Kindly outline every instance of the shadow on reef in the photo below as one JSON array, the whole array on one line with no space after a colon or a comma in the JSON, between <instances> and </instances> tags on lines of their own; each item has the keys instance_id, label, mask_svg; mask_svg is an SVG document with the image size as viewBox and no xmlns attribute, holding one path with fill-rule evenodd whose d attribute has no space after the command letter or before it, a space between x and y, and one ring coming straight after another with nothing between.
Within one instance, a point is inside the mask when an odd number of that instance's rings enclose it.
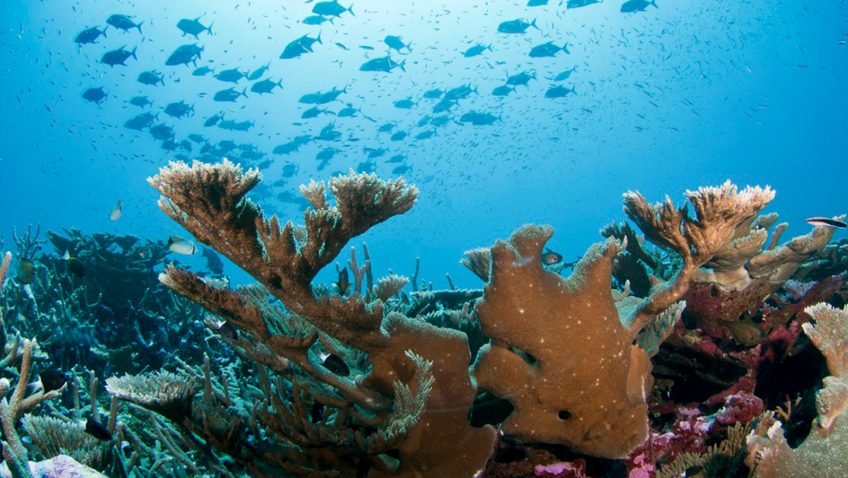
<instances>
[{"instance_id":1,"label":"shadow on reef","mask_svg":"<svg viewBox=\"0 0 848 478\"><path fill-rule=\"evenodd\" d=\"M193 273L166 261L167 245L129 237L68 231L47 236L61 256L41 254L37 231L16 239L17 274L3 283L5 357L2 405L6 461L13 476L29 476L28 456L52 460L71 458L109 476L410 477L551 477L794 476L813 465L825 477L845 468L844 454L820 454L846 438L846 369L839 359L848 349L848 310L835 308L845 303L846 243L828 244L835 230L824 226L782 244L776 214L759 214L775 194L769 189L724 184L685 193L695 216L669 200L652 206L638 191L624 194L625 212L636 228L622 222L601 230L605 239L572 265L544 247L554 230L547 226L526 225L492 246L467 251L463 263L485 283L480 290L435 290L418 282L418 262L411 279L394 273L375 279L367 245L359 258L348 242L372 227L413 207L418 193L414 186L355 173L300 187L309 204L301 226L266 214L245 196L260 182L259 173L225 162L216 165L173 163L148 182L162 194L158 206L201 241L256 278L257 283L231 289L223 277ZM332 284L313 283L318 272L335 261L338 280ZM25 386L35 371L43 387L32 393ZM26 440L19 438L15 424L21 417Z\"/></svg>"}]
</instances>

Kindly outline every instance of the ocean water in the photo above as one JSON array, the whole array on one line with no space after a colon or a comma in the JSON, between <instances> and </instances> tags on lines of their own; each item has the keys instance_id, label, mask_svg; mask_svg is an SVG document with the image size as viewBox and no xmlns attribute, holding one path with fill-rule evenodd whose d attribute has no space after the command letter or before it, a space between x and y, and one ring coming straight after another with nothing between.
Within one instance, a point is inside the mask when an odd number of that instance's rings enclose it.
<instances>
[{"instance_id":1,"label":"ocean water","mask_svg":"<svg viewBox=\"0 0 848 478\"><path fill-rule=\"evenodd\" d=\"M39 224L42 231L77 228L86 233L107 232L157 240L193 237L157 208L158 194L146 181L172 160L232 161L262 171L262 185L249 195L266 212L300 224L305 207L298 186L351 171L373 171L382 178L402 177L421 191L413 210L374 227L349 245L368 243L375 275L412 274L420 258L420 280L436 289L448 288L447 274L458 287L479 289L484 283L459 263L464 251L492 244L526 223L552 225L555 234L547 246L571 263L601 238L600 228L623 220L622 194L637 189L651 202L669 198L682 205L685 191L723 183L770 186L778 193L766 209L790 224L785 238L810 232L805 218L848 213L848 7L843 0L797 1L657 0L630 12L612 0L571 8L562 0L529 7L526 1L358 0L340 2L346 10L309 25L317 1L206 1L4 0L0 6L0 236L4 250L15 248L11 233ZM199 57L186 64L165 64L181 45L202 47ZM285 49L304 37L319 39L294 58L280 58ZM199 271L205 268L203 257L172 254L168 257ZM249 75L263 68L254 78L227 82L214 76L230 68ZM223 272L237 285L253 279L228 261ZM209 28L194 37L177 28L180 20L194 20ZM105 65L104 54L120 49L130 52L123 65ZM140 26L122 30L106 23L116 13ZM74 41L92 26L106 32L90 43ZM183 118L166 113L167 105L181 102L190 108ZM304 98L334 91L338 98L318 105ZM336 269L329 265L316 279L327 284L337 280ZM142 84L138 75L151 71L162 77L160 84ZM524 22L521 33L499 32L511 20ZM254 86L264 79L275 83L268 94L257 93ZM218 101L214 97L230 87L235 101ZM362 71L381 59L390 71ZM109 214L120 200L121 218L112 221ZM153 103L139 107L129 101L144 96ZM102 89L103 98L85 98L91 89ZM548 42L551 56L532 54ZM322 131L339 133L333 140L321 139ZM404 47L393 48L389 37L398 37ZM304 144L283 152L299 136ZM833 241L846 238L844 229L837 229ZM478 45L478 55L465 54Z\"/></svg>"}]
</instances>

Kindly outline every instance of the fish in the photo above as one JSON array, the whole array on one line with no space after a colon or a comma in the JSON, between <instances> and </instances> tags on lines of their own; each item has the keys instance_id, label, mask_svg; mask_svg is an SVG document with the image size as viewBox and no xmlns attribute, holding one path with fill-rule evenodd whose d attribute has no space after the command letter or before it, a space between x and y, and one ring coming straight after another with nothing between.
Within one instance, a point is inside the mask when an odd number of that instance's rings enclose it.
<instances>
[{"instance_id":1,"label":"fish","mask_svg":"<svg viewBox=\"0 0 848 478\"><path fill-rule=\"evenodd\" d=\"M153 86L160 84L164 86L164 75L160 72L156 70L147 70L149 71L144 71L138 75L137 80L140 83Z\"/></svg>"},{"instance_id":2,"label":"fish","mask_svg":"<svg viewBox=\"0 0 848 478\"><path fill-rule=\"evenodd\" d=\"M507 77L506 81L506 85L511 86L527 86L530 80L535 80L536 78L535 72L529 71L525 71L520 73L512 75Z\"/></svg>"},{"instance_id":3,"label":"fish","mask_svg":"<svg viewBox=\"0 0 848 478\"><path fill-rule=\"evenodd\" d=\"M567 79L576 71L576 67L572 67L571 69L567 70L565 70L561 72L552 78L549 78L549 80L558 82L559 81L563 81Z\"/></svg>"},{"instance_id":4,"label":"fish","mask_svg":"<svg viewBox=\"0 0 848 478\"><path fill-rule=\"evenodd\" d=\"M408 135L408 133L404 131L398 131L391 135L390 140L393 141L401 141L405 139Z\"/></svg>"},{"instance_id":5,"label":"fish","mask_svg":"<svg viewBox=\"0 0 848 478\"><path fill-rule=\"evenodd\" d=\"M415 102L410 98L407 98L399 100L393 102L393 106L396 108L401 109L410 109L415 106Z\"/></svg>"},{"instance_id":6,"label":"fish","mask_svg":"<svg viewBox=\"0 0 848 478\"><path fill-rule=\"evenodd\" d=\"M328 18L321 15L312 15L302 19L302 23L309 25L319 25L325 22L333 22L333 18Z\"/></svg>"},{"instance_id":7,"label":"fish","mask_svg":"<svg viewBox=\"0 0 848 478\"><path fill-rule=\"evenodd\" d=\"M304 111L301 115L301 119L310 119L315 118L322 114L332 114L332 112L326 109L323 109L315 106Z\"/></svg>"},{"instance_id":8,"label":"fish","mask_svg":"<svg viewBox=\"0 0 848 478\"><path fill-rule=\"evenodd\" d=\"M192 72L192 76L204 76L210 73L214 73L214 69L211 68L207 66L202 66L197 68Z\"/></svg>"},{"instance_id":9,"label":"fish","mask_svg":"<svg viewBox=\"0 0 848 478\"><path fill-rule=\"evenodd\" d=\"M233 87L216 92L213 98L214 101L221 102L235 102L240 96L247 97L246 92L246 88L241 92L237 92Z\"/></svg>"},{"instance_id":10,"label":"fish","mask_svg":"<svg viewBox=\"0 0 848 478\"><path fill-rule=\"evenodd\" d=\"M39 374L40 384L44 393L48 393L52 391L61 389L67 382L67 375L59 369L48 369L43 371Z\"/></svg>"},{"instance_id":11,"label":"fish","mask_svg":"<svg viewBox=\"0 0 848 478\"><path fill-rule=\"evenodd\" d=\"M73 275L79 278L85 276L85 267L81 260L76 257L70 255L69 251L66 250L62 258L66 263L67 271Z\"/></svg>"},{"instance_id":12,"label":"fish","mask_svg":"<svg viewBox=\"0 0 848 478\"><path fill-rule=\"evenodd\" d=\"M347 51L351 50L345 45L339 42L335 42L335 45L342 49L346 51Z\"/></svg>"},{"instance_id":13,"label":"fish","mask_svg":"<svg viewBox=\"0 0 848 478\"><path fill-rule=\"evenodd\" d=\"M453 101L467 98L473 93L477 93L477 87L471 87L470 84L466 84L451 89L445 92L444 100Z\"/></svg>"},{"instance_id":14,"label":"fish","mask_svg":"<svg viewBox=\"0 0 848 478\"><path fill-rule=\"evenodd\" d=\"M478 56L487 50L492 51L492 44L485 45L478 43L468 48L464 53L463 56L467 58Z\"/></svg>"},{"instance_id":15,"label":"fish","mask_svg":"<svg viewBox=\"0 0 848 478\"><path fill-rule=\"evenodd\" d=\"M129 103L135 106L142 107L142 108L153 104L151 100L146 96L135 96L129 100Z\"/></svg>"},{"instance_id":16,"label":"fish","mask_svg":"<svg viewBox=\"0 0 848 478\"><path fill-rule=\"evenodd\" d=\"M122 47L117 49L106 52L101 58L101 63L106 64L112 67L117 65L126 66L125 61L131 57L137 60L136 52L137 48L135 48L131 51L126 50Z\"/></svg>"},{"instance_id":17,"label":"fish","mask_svg":"<svg viewBox=\"0 0 848 478\"><path fill-rule=\"evenodd\" d=\"M499 24L497 31L501 33L512 34L523 34L530 27L538 28L536 24L536 19L534 19L529 23L522 19L515 19L513 20L505 21Z\"/></svg>"},{"instance_id":18,"label":"fish","mask_svg":"<svg viewBox=\"0 0 848 478\"><path fill-rule=\"evenodd\" d=\"M350 370L345 361L335 354L323 352L319 352L319 357L324 367L331 372L342 377L346 377L350 375Z\"/></svg>"},{"instance_id":19,"label":"fish","mask_svg":"<svg viewBox=\"0 0 848 478\"><path fill-rule=\"evenodd\" d=\"M365 147L363 152L367 153L367 157L370 159L381 157L386 154L387 150L383 148L373 148Z\"/></svg>"},{"instance_id":20,"label":"fish","mask_svg":"<svg viewBox=\"0 0 848 478\"><path fill-rule=\"evenodd\" d=\"M100 423L95 419L89 416L85 424L85 432L101 441L107 441L112 439L112 435L105 426Z\"/></svg>"},{"instance_id":21,"label":"fish","mask_svg":"<svg viewBox=\"0 0 848 478\"><path fill-rule=\"evenodd\" d=\"M118 200L115 206L111 211L108 216L110 221L116 221L120 219L122 215L122 205L120 200Z\"/></svg>"},{"instance_id":22,"label":"fish","mask_svg":"<svg viewBox=\"0 0 848 478\"><path fill-rule=\"evenodd\" d=\"M497 87L492 90L492 95L494 96L503 97L507 96L514 91L514 88L508 85L502 85Z\"/></svg>"},{"instance_id":23,"label":"fish","mask_svg":"<svg viewBox=\"0 0 848 478\"><path fill-rule=\"evenodd\" d=\"M562 255L547 248L545 248L541 256L541 261L543 265L548 266L552 266L560 263L564 260Z\"/></svg>"},{"instance_id":24,"label":"fish","mask_svg":"<svg viewBox=\"0 0 848 478\"><path fill-rule=\"evenodd\" d=\"M391 35L387 35L384 39L384 43L391 49L393 49L399 52L403 49L407 49L407 52L411 52L411 43L404 43L400 36Z\"/></svg>"},{"instance_id":25,"label":"fish","mask_svg":"<svg viewBox=\"0 0 848 478\"><path fill-rule=\"evenodd\" d=\"M219 113L208 118L204 121L204 127L209 127L214 126L220 121L223 119L223 113Z\"/></svg>"},{"instance_id":26,"label":"fish","mask_svg":"<svg viewBox=\"0 0 848 478\"><path fill-rule=\"evenodd\" d=\"M387 159L387 163L401 163L406 160L406 156L399 154L392 156L388 161Z\"/></svg>"},{"instance_id":27,"label":"fish","mask_svg":"<svg viewBox=\"0 0 848 478\"><path fill-rule=\"evenodd\" d=\"M16 279L18 282L24 285L31 284L34 279L34 263L31 259L25 258L21 258L19 261Z\"/></svg>"},{"instance_id":28,"label":"fish","mask_svg":"<svg viewBox=\"0 0 848 478\"><path fill-rule=\"evenodd\" d=\"M570 53L567 47L569 45L566 43L561 47L557 46L551 41L532 47L528 55L533 58L547 57L551 57L555 56L558 52L563 51L567 54Z\"/></svg>"},{"instance_id":29,"label":"fish","mask_svg":"<svg viewBox=\"0 0 848 478\"><path fill-rule=\"evenodd\" d=\"M459 120L462 123L469 123L476 126L482 126L495 124L493 123L501 119L489 113L483 113L475 111L471 111L462 115Z\"/></svg>"},{"instance_id":30,"label":"fish","mask_svg":"<svg viewBox=\"0 0 848 478\"><path fill-rule=\"evenodd\" d=\"M240 71L236 68L232 68L225 70L221 71L215 75L214 74L215 78L221 81L227 82L236 83L247 76L247 74Z\"/></svg>"},{"instance_id":31,"label":"fish","mask_svg":"<svg viewBox=\"0 0 848 478\"><path fill-rule=\"evenodd\" d=\"M166 141L173 140L175 136L175 132L170 126L160 123L150 128L150 132L154 139L161 141Z\"/></svg>"},{"instance_id":32,"label":"fish","mask_svg":"<svg viewBox=\"0 0 848 478\"><path fill-rule=\"evenodd\" d=\"M269 69L271 63L266 63L266 64L250 73L247 77L248 81L253 81L257 80L263 76Z\"/></svg>"},{"instance_id":33,"label":"fish","mask_svg":"<svg viewBox=\"0 0 848 478\"><path fill-rule=\"evenodd\" d=\"M116 28L120 30L127 31L131 29L136 28L142 34L141 26L144 22L135 23L130 16L122 14L114 14L107 18L107 24Z\"/></svg>"},{"instance_id":34,"label":"fish","mask_svg":"<svg viewBox=\"0 0 848 478\"><path fill-rule=\"evenodd\" d=\"M90 27L78 33L74 38L74 42L80 45L86 44L90 44L95 43L97 39L101 36L106 36L105 29L101 30L96 27Z\"/></svg>"},{"instance_id":35,"label":"fish","mask_svg":"<svg viewBox=\"0 0 848 478\"><path fill-rule=\"evenodd\" d=\"M379 132L389 132L393 129L394 129L396 125L397 124L389 122L391 123L386 123L380 126L378 129Z\"/></svg>"},{"instance_id":36,"label":"fish","mask_svg":"<svg viewBox=\"0 0 848 478\"><path fill-rule=\"evenodd\" d=\"M453 107L457 105L456 100L445 98L441 100L433 107L432 112L436 114L444 112L449 112Z\"/></svg>"},{"instance_id":37,"label":"fish","mask_svg":"<svg viewBox=\"0 0 848 478\"><path fill-rule=\"evenodd\" d=\"M128 120L124 123L124 127L135 130L139 131L145 128L149 128L158 117L158 114L154 114L149 112L145 112L138 115Z\"/></svg>"},{"instance_id":38,"label":"fish","mask_svg":"<svg viewBox=\"0 0 848 478\"><path fill-rule=\"evenodd\" d=\"M298 101L302 104L325 104L337 100L340 95L347 92L347 87L340 89L334 87L332 90L325 92L318 92L302 95Z\"/></svg>"},{"instance_id":39,"label":"fish","mask_svg":"<svg viewBox=\"0 0 848 478\"><path fill-rule=\"evenodd\" d=\"M172 252L184 255L192 255L196 253L197 249L196 245L192 241L185 239L179 237L175 235L173 235L168 238L167 243L168 248Z\"/></svg>"},{"instance_id":40,"label":"fish","mask_svg":"<svg viewBox=\"0 0 848 478\"><path fill-rule=\"evenodd\" d=\"M340 110L337 114L338 117L355 117L358 112L361 110L357 108L352 105L353 104L348 103L344 108Z\"/></svg>"},{"instance_id":41,"label":"fish","mask_svg":"<svg viewBox=\"0 0 848 478\"><path fill-rule=\"evenodd\" d=\"M547 5L549 0L528 0L527 6L530 7L542 6Z\"/></svg>"},{"instance_id":42,"label":"fish","mask_svg":"<svg viewBox=\"0 0 848 478\"><path fill-rule=\"evenodd\" d=\"M323 44L320 33L315 38L311 38L307 34L287 44L280 56L281 59L291 59L296 58L306 53L314 52L312 48L315 43Z\"/></svg>"},{"instance_id":43,"label":"fish","mask_svg":"<svg viewBox=\"0 0 848 478\"><path fill-rule=\"evenodd\" d=\"M212 35L212 23L207 27L203 25L199 22L200 17L193 19L182 19L177 23L177 27L183 32L183 35L192 35L197 39L201 33L206 32L210 35Z\"/></svg>"},{"instance_id":44,"label":"fish","mask_svg":"<svg viewBox=\"0 0 848 478\"><path fill-rule=\"evenodd\" d=\"M848 228L848 223L844 222L846 221L836 219L819 216L816 216L805 219L807 220L804 221L816 227L823 227L838 228L843 229Z\"/></svg>"},{"instance_id":45,"label":"fish","mask_svg":"<svg viewBox=\"0 0 848 478\"><path fill-rule=\"evenodd\" d=\"M594 4L600 3L603 0L567 0L567 8L570 9L583 7Z\"/></svg>"},{"instance_id":46,"label":"fish","mask_svg":"<svg viewBox=\"0 0 848 478\"><path fill-rule=\"evenodd\" d=\"M549 88L546 92L544 96L546 98L560 98L565 97L569 94L575 94L574 88L568 88L564 86L560 85L556 85Z\"/></svg>"},{"instance_id":47,"label":"fish","mask_svg":"<svg viewBox=\"0 0 848 478\"><path fill-rule=\"evenodd\" d=\"M272 93L275 87L282 89L282 80L275 82L270 79L266 79L255 83L251 86L251 91L260 94Z\"/></svg>"},{"instance_id":48,"label":"fish","mask_svg":"<svg viewBox=\"0 0 848 478\"><path fill-rule=\"evenodd\" d=\"M181 118L194 115L194 109L193 105L189 105L183 101L169 103L165 108L164 111L167 115L177 118Z\"/></svg>"},{"instance_id":49,"label":"fish","mask_svg":"<svg viewBox=\"0 0 848 478\"><path fill-rule=\"evenodd\" d=\"M345 12L349 12L351 16L355 16L351 6L346 8L339 4L337 0L333 0L331 1L318 2L313 7L312 12L318 15L327 16L340 17Z\"/></svg>"},{"instance_id":50,"label":"fish","mask_svg":"<svg viewBox=\"0 0 848 478\"><path fill-rule=\"evenodd\" d=\"M425 140L430 138L435 134L435 130L428 130L417 134L415 137L416 140Z\"/></svg>"},{"instance_id":51,"label":"fish","mask_svg":"<svg viewBox=\"0 0 848 478\"><path fill-rule=\"evenodd\" d=\"M634 13L644 11L648 8L647 7L652 5L656 8L659 8L656 4L655 0L628 0L622 4L620 8L620 12L627 13Z\"/></svg>"},{"instance_id":52,"label":"fish","mask_svg":"<svg viewBox=\"0 0 848 478\"><path fill-rule=\"evenodd\" d=\"M254 122L246 120L246 121L224 120L218 123L218 127L225 130L236 131L247 131L254 126Z\"/></svg>"},{"instance_id":53,"label":"fish","mask_svg":"<svg viewBox=\"0 0 848 478\"><path fill-rule=\"evenodd\" d=\"M82 95L83 98L90 102L100 104L106 99L107 95L102 87L95 88L90 88L85 91Z\"/></svg>"},{"instance_id":54,"label":"fish","mask_svg":"<svg viewBox=\"0 0 848 478\"><path fill-rule=\"evenodd\" d=\"M166 65L173 66L182 64L187 65L190 63L195 66L203 51L203 47L201 47L197 44L185 44L176 48L166 61Z\"/></svg>"},{"instance_id":55,"label":"fish","mask_svg":"<svg viewBox=\"0 0 848 478\"><path fill-rule=\"evenodd\" d=\"M423 98L428 99L437 99L441 97L444 93L445 92L440 89L432 89L427 91L423 94Z\"/></svg>"},{"instance_id":56,"label":"fish","mask_svg":"<svg viewBox=\"0 0 848 478\"><path fill-rule=\"evenodd\" d=\"M411 166L404 164L396 167L392 169L392 174L403 174L411 170Z\"/></svg>"},{"instance_id":57,"label":"fish","mask_svg":"<svg viewBox=\"0 0 848 478\"><path fill-rule=\"evenodd\" d=\"M388 56L383 57L375 58L367 61L360 66L359 70L365 72L383 72L388 73L397 68L399 68L405 72L405 60L397 63Z\"/></svg>"},{"instance_id":58,"label":"fish","mask_svg":"<svg viewBox=\"0 0 848 478\"><path fill-rule=\"evenodd\" d=\"M224 266L223 262L213 249L204 247L202 249L202 255L206 260L206 266L209 271L216 275L222 275Z\"/></svg>"}]
</instances>

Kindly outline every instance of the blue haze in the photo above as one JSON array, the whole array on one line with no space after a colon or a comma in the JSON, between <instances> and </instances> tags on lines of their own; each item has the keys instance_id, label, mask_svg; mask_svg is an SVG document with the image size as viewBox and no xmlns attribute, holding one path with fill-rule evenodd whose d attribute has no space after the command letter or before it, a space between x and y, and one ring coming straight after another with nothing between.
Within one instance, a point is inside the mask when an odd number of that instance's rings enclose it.
<instances>
[{"instance_id":1,"label":"blue haze","mask_svg":"<svg viewBox=\"0 0 848 478\"><path fill-rule=\"evenodd\" d=\"M639 14L619 13L620 2L609 1L569 11L560 1L534 9L514 1L354 1L354 17L346 12L332 24L303 25L313 5L299 2L159 1L4 1L0 7L0 106L0 236L12 247L9 230L40 222L42 230L76 226L86 232L106 231L159 239L183 232L156 207L157 194L144 181L175 157L148 134L123 128L125 121L143 110L126 103L133 95L147 95L155 101L153 112L179 99L195 105L196 116L177 120L160 113L160 120L175 127L178 141L191 133L254 144L274 161L263 173L268 184L279 179L283 163L299 164L297 175L260 202L266 212L302 221L301 207L273 199L283 191L297 192L297 185L355 167L365 159L364 146L390 150L376 165L380 176L392 176L388 157L403 153L412 169L405 176L422 190L417 207L366 234L377 276L388 271L411 275L416 255L422 258L422 277L443 288L447 271L460 286L479 286L479 281L457 264L464 250L490 244L526 222L550 223L557 231L549 246L571 260L600 238L596 231L613 220L622 221L621 193L636 188L656 202L667 194L680 203L684 190L725 181L773 186L779 195L769 208L791 224L789 235L806 232L805 216L848 213L845 183L848 148L848 7L840 0L663 1ZM232 85L191 75L193 67L165 67L165 60L178 45L194 42L175 27L179 19L199 17L204 24L214 23L214 35L201 34L199 42L205 49L198 65L253 70L270 61L269 77L283 80L283 90L230 103L213 103L213 93ZM344 139L335 145L310 144L288 157L270 154L273 147L301 134L316 134L334 118L299 119L306 107L296 101L305 93L348 87L340 101L327 106L336 112L349 102L377 122L360 117L334 119ZM450 88L469 83L479 91L453 109L453 120L474 109L502 118L490 126L447 124L428 140L414 140L418 122L436 102L420 98L429 88ZM101 26L112 13L126 13L143 22L143 33L110 31L95 44L78 47L72 40L83 28ZM411 54L392 54L406 69L383 74L358 71L366 60L385 55L384 36L399 35L412 46ZM278 59L286 44L302 35L320 33L323 43L299 59ZM204 118L223 110L231 119L257 122L248 133L202 127ZM536 79L503 99L489 94L511 74L535 69ZM124 45L138 48L138 59L112 68L99 62L102 53ZM548 58L529 58L530 47L548 41L567 43L570 53ZM539 27L521 35L499 34L498 23L517 18L536 19ZM137 74L149 68L165 72L165 87L137 83ZM342 149L323 171L317 171L316 153L324 145ZM410 136L397 143L376 128L393 120ZM100 106L81 97L87 88L103 86L109 97ZM554 83L574 88L577 93L557 100L543 97ZM462 53L477 42L494 46L479 57L464 58ZM123 218L111 223L107 215L118 198L124 203ZM409 111L393 108L392 102L410 96L419 103ZM545 79L576 66L570 79L558 83Z\"/></svg>"}]
</instances>

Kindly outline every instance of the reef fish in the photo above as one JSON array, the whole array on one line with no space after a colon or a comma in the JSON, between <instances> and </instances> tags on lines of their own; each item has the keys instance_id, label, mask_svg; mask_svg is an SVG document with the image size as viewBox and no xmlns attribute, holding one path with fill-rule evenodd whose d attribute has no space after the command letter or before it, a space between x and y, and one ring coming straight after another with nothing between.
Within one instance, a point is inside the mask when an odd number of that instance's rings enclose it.
<instances>
[{"instance_id":1,"label":"reef fish","mask_svg":"<svg viewBox=\"0 0 848 478\"><path fill-rule=\"evenodd\" d=\"M112 435L105 426L100 423L96 420L89 416L85 424L85 429L86 433L100 440L104 441L111 440Z\"/></svg>"},{"instance_id":2,"label":"reef fish","mask_svg":"<svg viewBox=\"0 0 848 478\"><path fill-rule=\"evenodd\" d=\"M522 19L515 19L513 20L505 21L499 24L497 31L501 33L512 34L520 34L525 33L528 28L531 27L538 29L535 19L528 23L528 22Z\"/></svg>"},{"instance_id":3,"label":"reef fish","mask_svg":"<svg viewBox=\"0 0 848 478\"><path fill-rule=\"evenodd\" d=\"M62 259L66 262L67 271L73 275L79 278L83 277L85 274L85 267L83 263L76 257L70 255L69 251L65 251L64 256L63 254Z\"/></svg>"},{"instance_id":4,"label":"reef fish","mask_svg":"<svg viewBox=\"0 0 848 478\"><path fill-rule=\"evenodd\" d=\"M139 33L142 33L141 26L144 22L135 23L130 16L122 14L114 14L107 18L107 24L124 31L127 31L134 28L138 29Z\"/></svg>"},{"instance_id":5,"label":"reef fish","mask_svg":"<svg viewBox=\"0 0 848 478\"><path fill-rule=\"evenodd\" d=\"M41 387L46 394L54 390L58 390L67 383L67 375L59 369L48 369L43 371L39 375L40 383Z\"/></svg>"},{"instance_id":6,"label":"reef fish","mask_svg":"<svg viewBox=\"0 0 848 478\"><path fill-rule=\"evenodd\" d=\"M206 265L209 270L214 274L219 275L223 274L224 265L220 257L215 252L212 248L203 247L202 255L206 260Z\"/></svg>"},{"instance_id":7,"label":"reef fish","mask_svg":"<svg viewBox=\"0 0 848 478\"><path fill-rule=\"evenodd\" d=\"M119 220L122 216L122 204L120 200L118 200L114 208L110 211L109 216L109 220L114 222L115 221Z\"/></svg>"},{"instance_id":8,"label":"reef fish","mask_svg":"<svg viewBox=\"0 0 848 478\"><path fill-rule=\"evenodd\" d=\"M198 39L199 34L203 33L204 31L209 33L210 35L213 33L211 23L208 27L203 25L199 21L200 17L193 19L182 19L177 23L177 27L183 32L183 35L191 35Z\"/></svg>"},{"instance_id":9,"label":"reef fish","mask_svg":"<svg viewBox=\"0 0 848 478\"><path fill-rule=\"evenodd\" d=\"M659 8L656 4L655 0L629 0L621 5L620 11L624 13L634 13L644 11L648 8L647 7L652 5L656 8Z\"/></svg>"},{"instance_id":10,"label":"reef fish","mask_svg":"<svg viewBox=\"0 0 848 478\"><path fill-rule=\"evenodd\" d=\"M107 95L102 87L95 88L90 88L85 91L81 96L88 101L100 104L104 101Z\"/></svg>"},{"instance_id":11,"label":"reef fish","mask_svg":"<svg viewBox=\"0 0 848 478\"><path fill-rule=\"evenodd\" d=\"M77 34L75 38L74 37L74 42L80 45L87 44L95 43L96 41L101 35L106 37L105 30L101 30L96 27L92 27L84 30Z\"/></svg>"},{"instance_id":12,"label":"reef fish","mask_svg":"<svg viewBox=\"0 0 848 478\"><path fill-rule=\"evenodd\" d=\"M125 61L131 57L137 59L136 52L137 48L135 48L131 51L126 50L122 47L117 49L106 52L101 58L101 63L111 66L119 65L126 66Z\"/></svg>"},{"instance_id":13,"label":"reef fish","mask_svg":"<svg viewBox=\"0 0 848 478\"><path fill-rule=\"evenodd\" d=\"M167 245L170 251L176 253L186 255L194 255L197 251L197 246L191 241L174 235L168 238Z\"/></svg>"},{"instance_id":14,"label":"reef fish","mask_svg":"<svg viewBox=\"0 0 848 478\"><path fill-rule=\"evenodd\" d=\"M819 227L843 228L848 228L848 224L844 221L820 216L806 218L805 222L814 226Z\"/></svg>"},{"instance_id":15,"label":"reef fish","mask_svg":"<svg viewBox=\"0 0 848 478\"><path fill-rule=\"evenodd\" d=\"M541 261L543 265L550 266L555 265L563 261L563 257L562 255L547 248L545 248L541 256Z\"/></svg>"},{"instance_id":16,"label":"reef fish","mask_svg":"<svg viewBox=\"0 0 848 478\"><path fill-rule=\"evenodd\" d=\"M403 71L405 71L405 60L398 63L393 60L388 56L370 59L362 64L359 69L360 71L369 72L383 72L390 73L394 68L399 68Z\"/></svg>"}]
</instances>

